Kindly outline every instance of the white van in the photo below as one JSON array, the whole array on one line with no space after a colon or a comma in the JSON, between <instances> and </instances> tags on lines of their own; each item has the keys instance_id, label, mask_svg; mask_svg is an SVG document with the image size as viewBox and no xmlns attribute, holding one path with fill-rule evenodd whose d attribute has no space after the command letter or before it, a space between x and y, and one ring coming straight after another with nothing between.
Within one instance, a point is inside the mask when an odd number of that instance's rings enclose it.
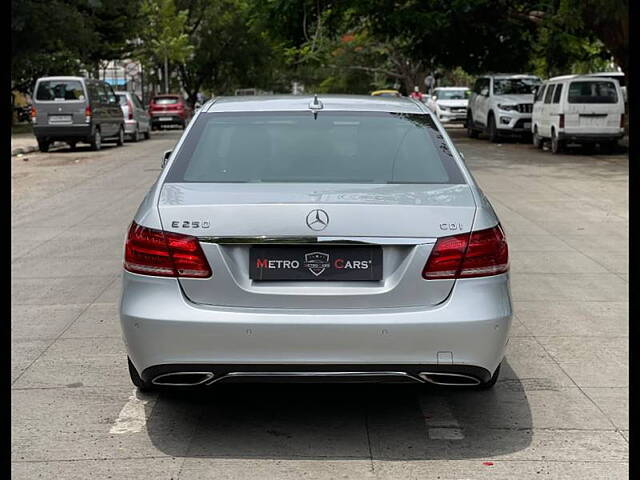
<instances>
[{"instance_id":1,"label":"white van","mask_svg":"<svg viewBox=\"0 0 640 480\"><path fill-rule=\"evenodd\" d=\"M624 103L622 91L617 80L609 78L601 78L584 75L569 75L549 79L538 88L534 97L532 120L533 145L541 149L543 141L547 139L551 140L551 151L558 154L567 143L599 143L605 150L612 151L624 133Z\"/></svg>"}]
</instances>

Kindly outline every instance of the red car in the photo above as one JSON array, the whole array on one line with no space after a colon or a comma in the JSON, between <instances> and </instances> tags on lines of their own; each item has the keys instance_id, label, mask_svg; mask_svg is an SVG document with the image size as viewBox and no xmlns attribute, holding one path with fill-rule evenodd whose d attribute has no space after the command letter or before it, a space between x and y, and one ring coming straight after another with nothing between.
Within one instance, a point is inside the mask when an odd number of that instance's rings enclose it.
<instances>
[{"instance_id":1,"label":"red car","mask_svg":"<svg viewBox=\"0 0 640 480\"><path fill-rule=\"evenodd\" d=\"M166 125L178 125L184 128L192 116L192 110L186 103L183 97L178 94L164 94L154 96L149 103L149 112L151 119L152 130L154 130Z\"/></svg>"}]
</instances>

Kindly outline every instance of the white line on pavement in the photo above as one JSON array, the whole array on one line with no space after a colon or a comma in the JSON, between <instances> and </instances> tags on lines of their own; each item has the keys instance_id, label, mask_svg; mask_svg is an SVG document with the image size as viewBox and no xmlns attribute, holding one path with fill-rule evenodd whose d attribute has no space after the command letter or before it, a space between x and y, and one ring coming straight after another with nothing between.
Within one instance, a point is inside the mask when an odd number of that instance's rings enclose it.
<instances>
[{"instance_id":1,"label":"white line on pavement","mask_svg":"<svg viewBox=\"0 0 640 480\"><path fill-rule=\"evenodd\" d=\"M115 422L110 429L110 434L121 434L140 433L145 426L147 419L146 412L146 408L153 408L158 396L152 395L145 395L134 389L133 393L121 410Z\"/></svg>"}]
</instances>

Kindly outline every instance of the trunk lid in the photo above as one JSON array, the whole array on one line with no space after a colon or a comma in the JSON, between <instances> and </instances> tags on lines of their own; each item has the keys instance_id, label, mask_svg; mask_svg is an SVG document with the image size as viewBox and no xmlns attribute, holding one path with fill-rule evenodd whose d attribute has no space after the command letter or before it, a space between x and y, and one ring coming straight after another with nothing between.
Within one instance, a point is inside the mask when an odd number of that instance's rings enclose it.
<instances>
[{"instance_id":1,"label":"trunk lid","mask_svg":"<svg viewBox=\"0 0 640 480\"><path fill-rule=\"evenodd\" d=\"M170 183L163 186L159 202L159 210L164 230L199 237L214 275L207 279L179 279L186 296L195 303L223 306L289 308L345 308L404 307L436 305L447 299L455 280L422 280L421 273L436 238L471 231L476 207L469 185L419 185L397 184L392 185L324 184L234 184ZM249 249L260 241L250 237L300 237L299 242L316 244L317 240L358 241L382 245L383 259L383 272L381 281L335 281L325 282L303 281L260 282L249 279ZM328 218L325 227L319 232L307 226L307 216L316 209L324 210ZM248 243L226 243L229 237L235 237L231 242L237 242L237 237L249 237Z\"/></svg>"}]
</instances>

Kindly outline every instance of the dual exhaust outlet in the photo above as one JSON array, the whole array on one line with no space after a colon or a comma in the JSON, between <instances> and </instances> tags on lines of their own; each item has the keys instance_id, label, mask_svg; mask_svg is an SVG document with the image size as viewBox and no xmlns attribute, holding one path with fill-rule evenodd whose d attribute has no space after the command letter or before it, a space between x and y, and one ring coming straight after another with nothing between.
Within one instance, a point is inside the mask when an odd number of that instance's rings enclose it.
<instances>
[{"instance_id":1,"label":"dual exhaust outlet","mask_svg":"<svg viewBox=\"0 0 640 480\"><path fill-rule=\"evenodd\" d=\"M322 378L333 378L345 381L370 378L385 378L412 381L416 383L428 383L443 386L476 386L482 382L477 378L466 374L442 372L422 372L415 374L404 372L382 372L230 372L217 377L211 372L174 372L159 375L152 379L152 384L159 386L176 387L193 387L207 385L228 380L242 378L264 379L277 377L286 378L293 380L310 379L322 380Z\"/></svg>"}]
</instances>

